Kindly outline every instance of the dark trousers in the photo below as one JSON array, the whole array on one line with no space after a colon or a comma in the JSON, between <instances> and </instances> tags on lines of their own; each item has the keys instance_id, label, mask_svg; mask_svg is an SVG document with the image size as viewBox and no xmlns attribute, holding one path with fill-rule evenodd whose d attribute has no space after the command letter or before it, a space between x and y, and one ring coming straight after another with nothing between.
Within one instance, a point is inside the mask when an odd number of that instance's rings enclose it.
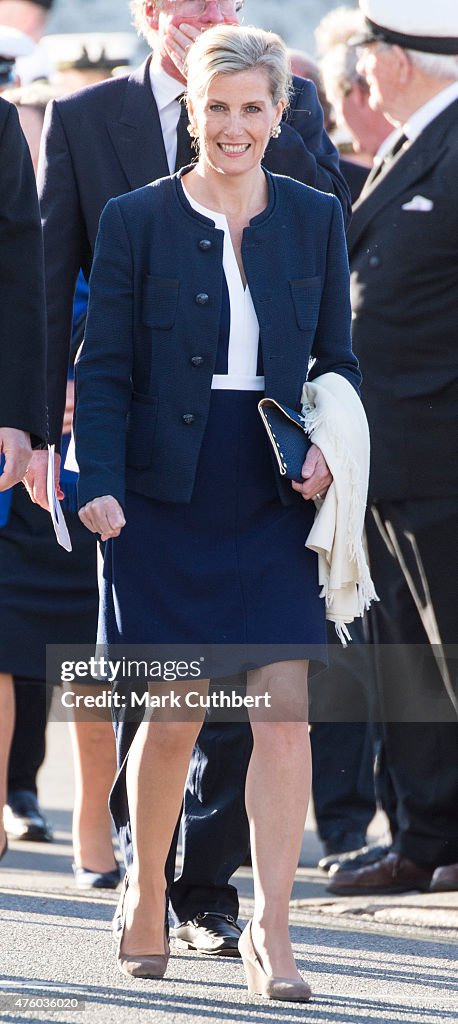
<instances>
[{"instance_id":1,"label":"dark trousers","mask_svg":"<svg viewBox=\"0 0 458 1024\"><path fill-rule=\"evenodd\" d=\"M320 723L313 724L311 731L313 774L313 800L318 833L322 841L338 850L340 841L351 837L355 848L364 845L368 826L376 811L374 783L374 740L371 725L364 723L338 722Z\"/></svg>"},{"instance_id":2,"label":"dark trousers","mask_svg":"<svg viewBox=\"0 0 458 1024\"><path fill-rule=\"evenodd\" d=\"M30 790L37 794L36 776L45 758L45 734L53 688L47 687L45 681L20 679L15 677L14 682L16 709L15 723L8 769L8 792L20 790Z\"/></svg>"},{"instance_id":3,"label":"dark trousers","mask_svg":"<svg viewBox=\"0 0 458 1024\"><path fill-rule=\"evenodd\" d=\"M364 628L361 620L357 620L350 628L352 642L345 649L337 638L333 623L328 623L328 646L329 668L310 680L309 686L313 775L312 788L317 829L321 840L335 850L348 848L348 841L355 848L364 845L367 828L376 810L374 782L374 763L375 753L374 736L371 720L373 713L374 669L370 651L365 642Z\"/></svg>"},{"instance_id":4,"label":"dark trousers","mask_svg":"<svg viewBox=\"0 0 458 1024\"><path fill-rule=\"evenodd\" d=\"M377 676L383 720L383 743L397 800L397 831L395 849L421 866L430 868L458 861L458 769L457 765L458 725L446 687L453 684L455 667L440 644L453 644L456 636L457 581L456 560L456 501L449 499L420 499L401 502L376 502L367 517L367 534L372 573L381 600L370 612L377 653ZM418 658L418 650L430 651L428 660Z\"/></svg>"}]
</instances>

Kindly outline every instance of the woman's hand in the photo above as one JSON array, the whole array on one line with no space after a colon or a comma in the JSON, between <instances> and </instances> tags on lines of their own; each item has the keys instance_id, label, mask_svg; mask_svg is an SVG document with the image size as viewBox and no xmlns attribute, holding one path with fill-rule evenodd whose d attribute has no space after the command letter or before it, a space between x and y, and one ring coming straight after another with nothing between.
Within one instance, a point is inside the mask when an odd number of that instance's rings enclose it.
<instances>
[{"instance_id":1,"label":"woman's hand","mask_svg":"<svg viewBox=\"0 0 458 1024\"><path fill-rule=\"evenodd\" d=\"M80 509L79 513L79 517L82 522L91 532L100 534L102 542L119 535L126 522L123 511L117 499L110 495L106 495L92 500Z\"/></svg>"},{"instance_id":2,"label":"woman's hand","mask_svg":"<svg viewBox=\"0 0 458 1024\"><path fill-rule=\"evenodd\" d=\"M323 499L333 479L323 455L320 449L313 443L307 453L306 459L302 468L302 475L304 479L302 485L292 480L292 488L303 496L306 501L314 498Z\"/></svg>"}]
</instances>

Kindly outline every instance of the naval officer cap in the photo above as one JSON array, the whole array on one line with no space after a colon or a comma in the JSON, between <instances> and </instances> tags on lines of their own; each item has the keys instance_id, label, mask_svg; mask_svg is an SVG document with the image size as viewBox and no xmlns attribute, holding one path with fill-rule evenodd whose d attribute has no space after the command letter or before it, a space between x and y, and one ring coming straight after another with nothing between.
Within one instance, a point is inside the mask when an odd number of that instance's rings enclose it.
<instances>
[{"instance_id":1,"label":"naval officer cap","mask_svg":"<svg viewBox=\"0 0 458 1024\"><path fill-rule=\"evenodd\" d=\"M437 54L450 55L458 55L458 7L457 0L359 0L359 6L365 17L365 24L362 30L348 41L353 45L366 45L373 42L382 41L408 49Z\"/></svg>"}]
</instances>

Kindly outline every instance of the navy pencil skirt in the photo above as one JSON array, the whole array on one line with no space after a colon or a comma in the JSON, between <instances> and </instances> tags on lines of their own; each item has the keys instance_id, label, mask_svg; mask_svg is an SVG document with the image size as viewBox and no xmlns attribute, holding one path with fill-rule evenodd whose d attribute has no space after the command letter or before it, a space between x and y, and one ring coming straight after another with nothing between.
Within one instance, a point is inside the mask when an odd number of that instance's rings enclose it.
<instances>
[{"instance_id":1,"label":"navy pencil skirt","mask_svg":"<svg viewBox=\"0 0 458 1024\"><path fill-rule=\"evenodd\" d=\"M319 596L317 555L304 547L315 515L314 505L295 494L292 506L281 505L275 481L276 470L258 410L259 392L214 390L191 502L186 504L162 503L128 490L126 498L126 524L119 537L106 543L99 626L99 644L119 644L269 645L267 659L258 658L258 663L284 659L285 645L293 646L289 657L326 661L325 602ZM221 676L244 667L226 664ZM279 656L272 658L272 645L279 645Z\"/></svg>"}]
</instances>

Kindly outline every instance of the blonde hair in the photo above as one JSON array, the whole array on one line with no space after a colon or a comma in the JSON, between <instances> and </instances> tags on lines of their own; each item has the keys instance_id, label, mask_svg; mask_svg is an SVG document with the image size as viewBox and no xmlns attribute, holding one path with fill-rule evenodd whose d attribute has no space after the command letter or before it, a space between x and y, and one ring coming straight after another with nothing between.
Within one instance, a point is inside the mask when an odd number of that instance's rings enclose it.
<instances>
[{"instance_id":1,"label":"blonde hair","mask_svg":"<svg viewBox=\"0 0 458 1024\"><path fill-rule=\"evenodd\" d=\"M252 27L225 25L221 26L217 25L207 30L198 37L188 52L186 70L189 96L194 99L203 98L215 75L235 73L260 69L266 72L272 100L275 105L283 98L288 103L292 88L292 80L288 50L279 35Z\"/></svg>"},{"instance_id":2,"label":"blonde hair","mask_svg":"<svg viewBox=\"0 0 458 1024\"><path fill-rule=\"evenodd\" d=\"M320 21L314 33L318 56L321 58L334 47L340 44L346 44L349 38L365 27L365 20L361 10L343 5L328 12Z\"/></svg>"}]
</instances>

